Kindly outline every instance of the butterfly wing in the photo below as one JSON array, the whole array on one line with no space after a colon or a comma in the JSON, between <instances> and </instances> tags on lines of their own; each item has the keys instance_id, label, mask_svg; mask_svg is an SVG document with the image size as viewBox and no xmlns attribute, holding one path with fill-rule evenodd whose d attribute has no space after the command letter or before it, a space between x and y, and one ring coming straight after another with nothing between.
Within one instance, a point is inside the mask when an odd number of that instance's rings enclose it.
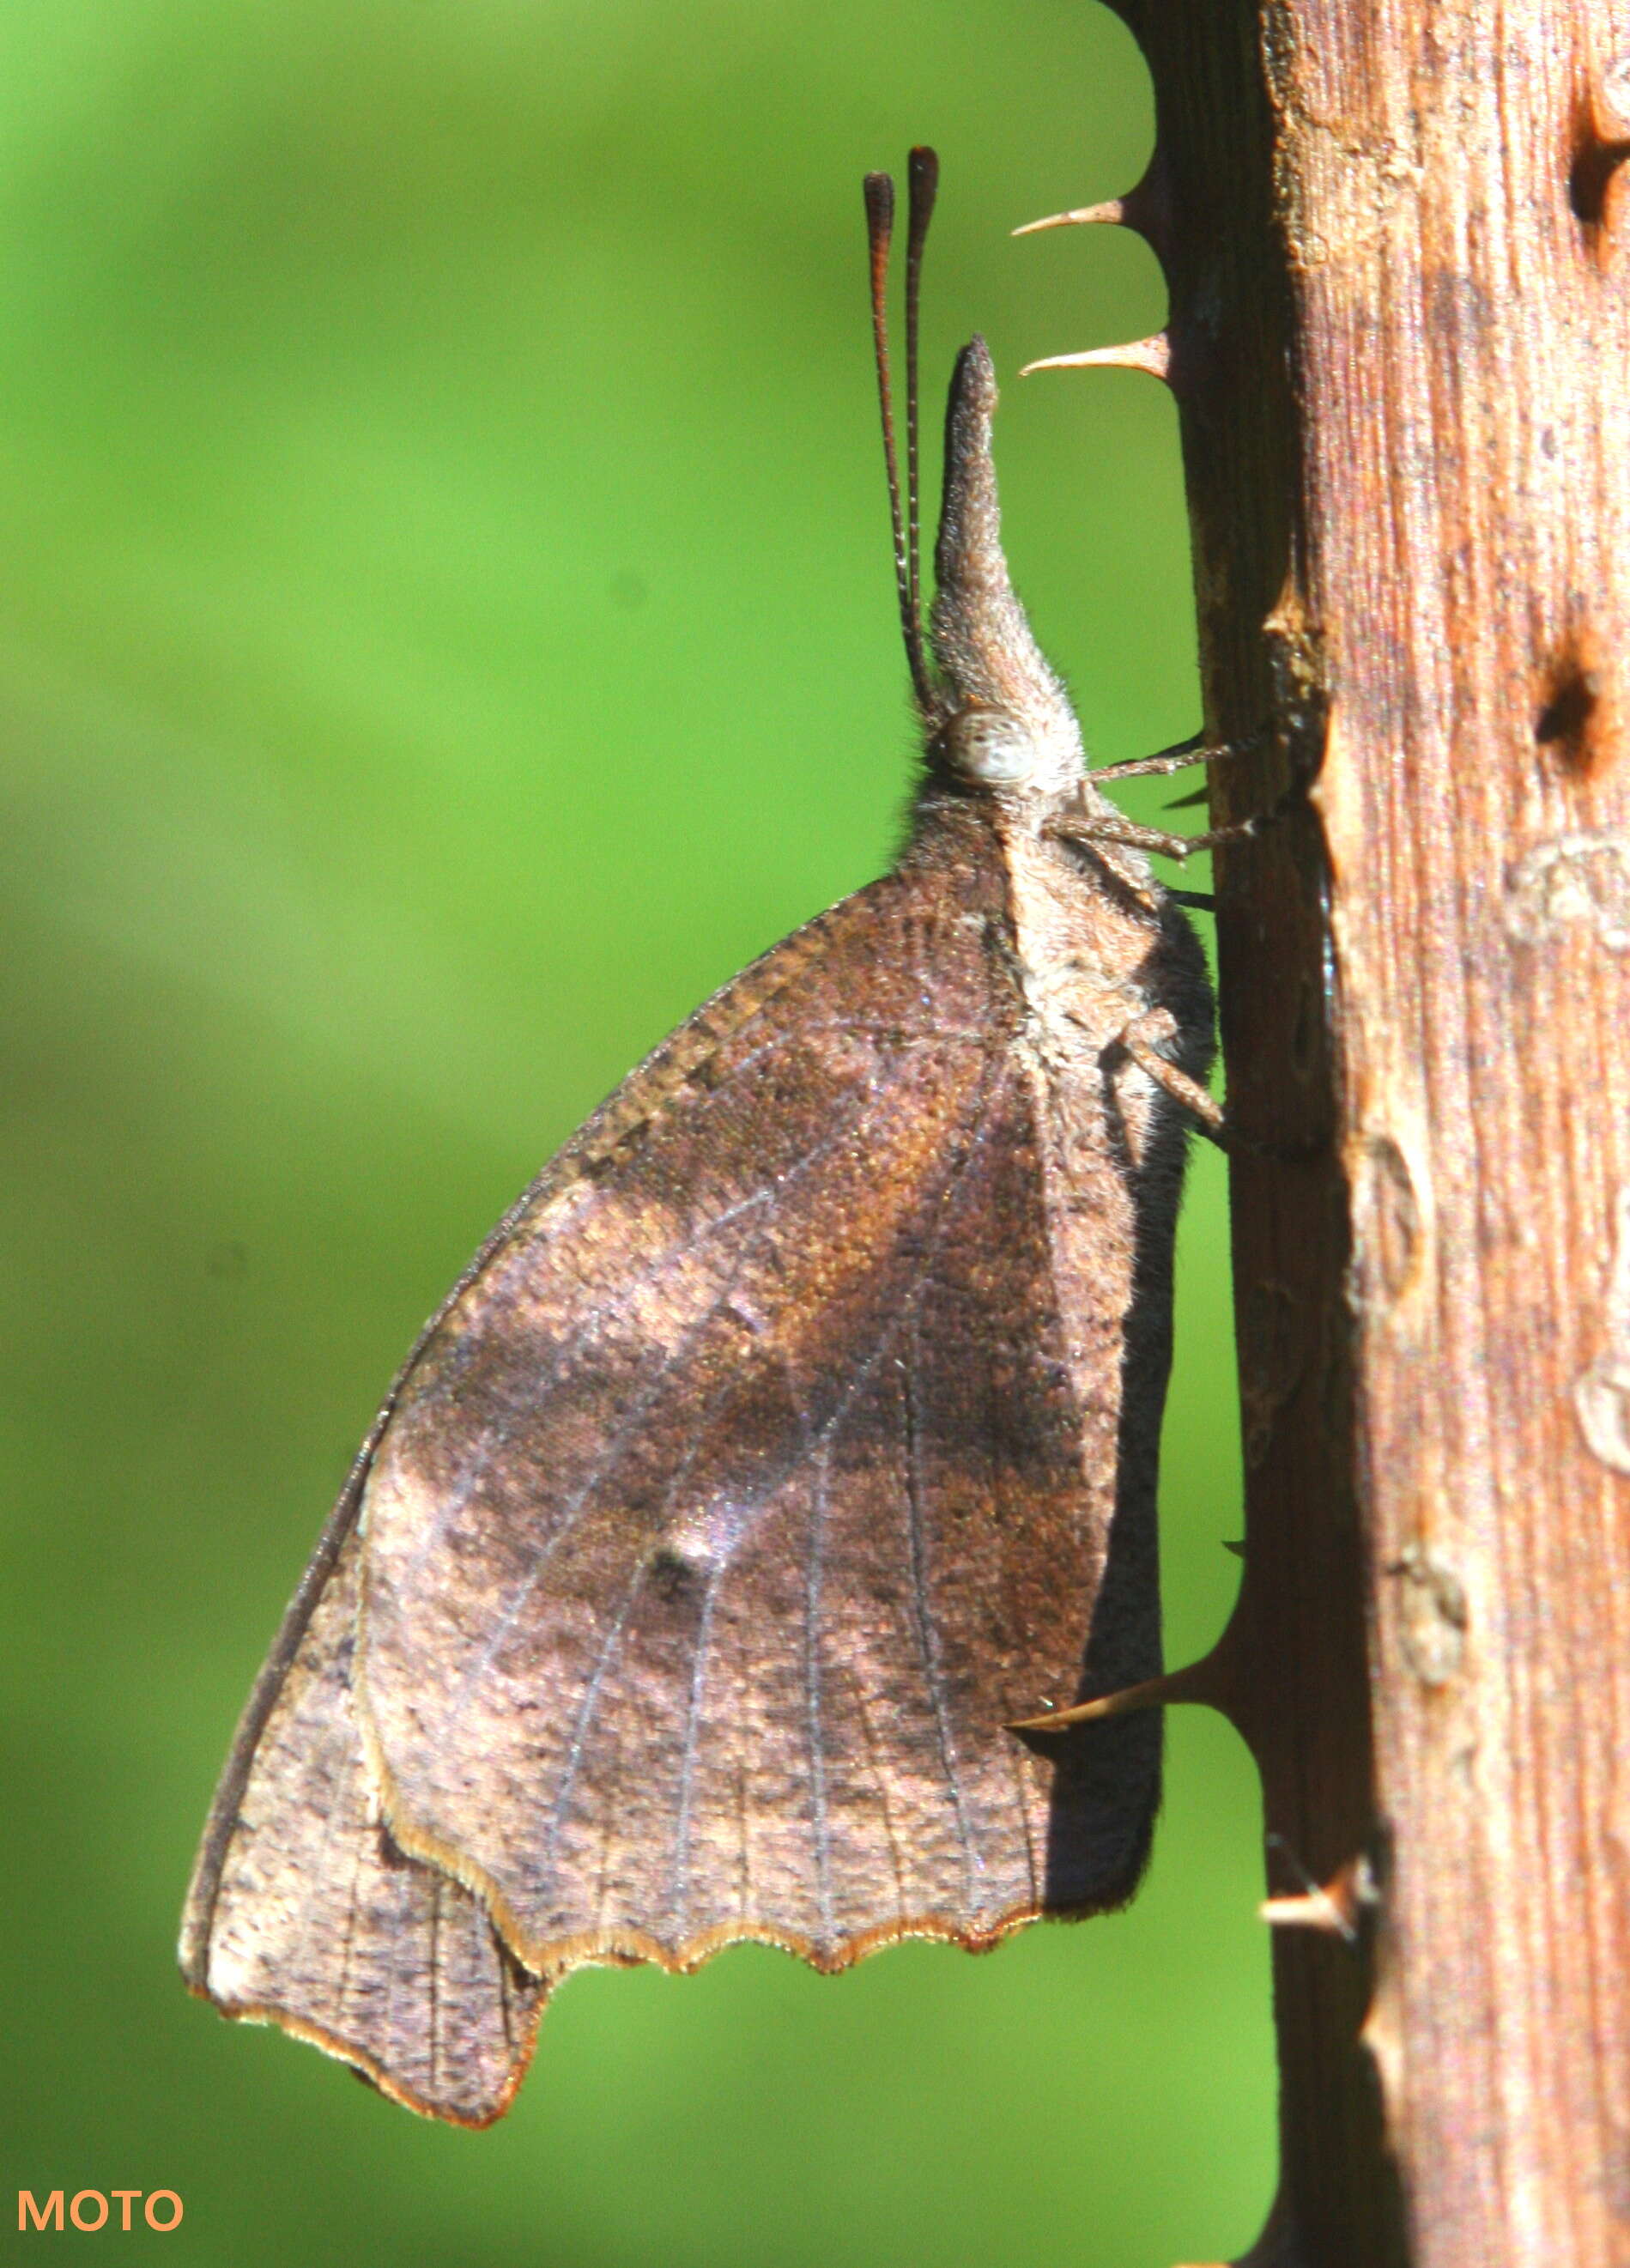
<instances>
[{"instance_id":1,"label":"butterfly wing","mask_svg":"<svg viewBox=\"0 0 1630 2268\"><path fill-rule=\"evenodd\" d=\"M475 1887L514 1954L538 1975L619 1954L687 1967L731 1939L760 1937L834 1968L887 1938L923 1933L981 1945L1041 1911L1083 1911L1124 1898L1142 1866L1158 1785L1158 1725L1125 1719L1050 1761L1020 1749L1003 1719L1158 1667L1150 1471L1129 1500L1117 1456L1122 1352L1110 1285L1094 1291L1111 1319L1081 1314L1051 1224L1061 1192L1078 1248L1098 1206L1131 1257L1133 1201L1090 1078L1061 1088L1030 1043L996 846L985 826L955 819L926 829L899 871L800 932L721 993L623 1086L523 1200L421 1349L375 1451L364 1492L357 1712L387 1822L401 1848Z\"/></svg>"},{"instance_id":2,"label":"butterfly wing","mask_svg":"<svg viewBox=\"0 0 1630 2268\"><path fill-rule=\"evenodd\" d=\"M271 1666L252 1704L199 1858L182 1929L181 1963L191 1986L231 2015L275 2022L356 2066L398 2102L466 2126L488 2124L505 2110L529 2063L546 1988L515 1965L479 1901L459 1883L402 1854L384 1827L362 1753L350 1690L360 1563L346 1498L295 1603Z\"/></svg>"}]
</instances>

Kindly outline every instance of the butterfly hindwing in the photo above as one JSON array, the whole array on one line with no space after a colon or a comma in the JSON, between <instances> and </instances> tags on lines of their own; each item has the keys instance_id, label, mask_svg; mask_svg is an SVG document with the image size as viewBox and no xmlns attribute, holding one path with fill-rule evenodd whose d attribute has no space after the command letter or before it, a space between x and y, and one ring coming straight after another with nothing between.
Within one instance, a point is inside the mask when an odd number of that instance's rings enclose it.
<instances>
[{"instance_id":1,"label":"butterfly hindwing","mask_svg":"<svg viewBox=\"0 0 1630 2268\"><path fill-rule=\"evenodd\" d=\"M1142 1860L1157 1778L1158 1727L1127 1722L1054 1765L1017 1745L1002 1721L1082 1690L1116 1530L1119 1348L1083 1367L1048 1215L1059 1176L1076 1170L1012 970L1002 871L986 828L927 829L900 869L791 939L697 1013L546 1172L430 1336L401 1389L367 1481L359 1696L369 1753L392 1830L405 1848L478 1886L514 1953L542 1974L617 1952L686 1966L729 1939L761 1936L834 1967L889 1936L928 1933L980 1944L1035 1912L1108 1904L1127 1893ZM1152 1604L1133 1634L1110 1633L1135 1675L1158 1660Z\"/></svg>"}]
</instances>

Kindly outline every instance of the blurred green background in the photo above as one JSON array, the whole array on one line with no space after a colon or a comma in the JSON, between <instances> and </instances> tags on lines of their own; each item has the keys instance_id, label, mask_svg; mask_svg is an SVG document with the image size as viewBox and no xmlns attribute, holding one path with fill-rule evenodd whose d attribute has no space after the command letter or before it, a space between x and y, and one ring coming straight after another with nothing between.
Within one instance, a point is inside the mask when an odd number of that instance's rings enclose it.
<instances>
[{"instance_id":1,"label":"blurred green background","mask_svg":"<svg viewBox=\"0 0 1630 2268\"><path fill-rule=\"evenodd\" d=\"M1089 0L658 7L648 0L59 0L0 12L0 919L4 930L6 2087L0 2228L18 2188L174 2188L187 2209L168 2255L201 2262L1156 2268L1242 2249L1271 2191L1273 2085L1253 1776L1220 1720L1175 1712L1166 1812L1147 1890L1127 1916L1032 1933L987 1960L909 1946L834 1982L751 1948L691 1978L587 1971L561 1992L518 2109L485 2137L433 2129L276 2033L227 2026L182 1992L171 1948L194 1842L239 1705L358 1437L415 1329L518 1187L637 1057L748 956L879 869L898 828L909 741L868 356L859 174L932 137L946 166L924 331L934 427L953 347L983 328L999 365L1156 328L1164 293L1147 249L1108 231L1009 240L1013 223L1129 186L1148 154L1149 94L1128 37ZM1146 752L1198 724L1185 519L1171 405L1147 379L1103 373L1008 383L997 438L1013 565L1101 759ZM1203 1649L1227 1614L1239 1498L1221 1171L1206 1153L1186 1211L1164 1494L1171 1655Z\"/></svg>"}]
</instances>

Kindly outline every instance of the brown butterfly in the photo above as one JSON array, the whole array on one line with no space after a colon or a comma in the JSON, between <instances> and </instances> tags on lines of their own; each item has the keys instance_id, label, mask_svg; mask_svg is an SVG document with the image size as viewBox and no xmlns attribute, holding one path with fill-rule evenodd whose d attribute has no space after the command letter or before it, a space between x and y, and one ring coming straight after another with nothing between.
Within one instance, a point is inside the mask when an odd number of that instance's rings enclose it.
<instances>
[{"instance_id":1,"label":"brown butterfly","mask_svg":"<svg viewBox=\"0 0 1630 2268\"><path fill-rule=\"evenodd\" d=\"M187 1980L228 2014L272 2021L346 2059L415 2110L474 2126L502 2113L525 2069L547 1991L577 1963L647 1961L685 1970L744 1938L777 1943L827 1970L908 1935L986 1947L1037 1915L1099 1911L1128 1896L1144 1864L1159 1787L1159 1717L1126 1717L1039 1755L1003 1728L1008 1719L1150 1677L1160 1667L1155 1507L1158 1432L1169 1364L1173 1237L1189 1111L1206 1111L1212 1012L1200 946L1142 853L1171 842L1120 816L1085 775L1079 726L1009 584L989 449L995 381L981 340L962 350L951 385L929 666L917 566L917 286L936 167L914 151L907 274L907 513L901 514L883 314L893 185L868 179L873 312L902 621L926 753L909 839L893 871L808 924L728 984L628 1078L510 1211L414 1349L359 1456L248 1705L202 1844L180 1941Z\"/></svg>"}]
</instances>

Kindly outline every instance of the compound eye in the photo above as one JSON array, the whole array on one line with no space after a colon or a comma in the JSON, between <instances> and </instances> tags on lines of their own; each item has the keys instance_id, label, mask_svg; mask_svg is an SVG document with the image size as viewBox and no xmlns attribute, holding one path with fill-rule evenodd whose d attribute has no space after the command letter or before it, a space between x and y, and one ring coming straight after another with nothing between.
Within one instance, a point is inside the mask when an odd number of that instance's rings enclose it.
<instances>
[{"instance_id":1,"label":"compound eye","mask_svg":"<svg viewBox=\"0 0 1630 2268\"><path fill-rule=\"evenodd\" d=\"M941 743L949 770L963 778L989 786L1016 786L1030 781L1038 769L1039 752L1032 735L1012 716L996 710L969 710L954 716L943 729Z\"/></svg>"}]
</instances>

